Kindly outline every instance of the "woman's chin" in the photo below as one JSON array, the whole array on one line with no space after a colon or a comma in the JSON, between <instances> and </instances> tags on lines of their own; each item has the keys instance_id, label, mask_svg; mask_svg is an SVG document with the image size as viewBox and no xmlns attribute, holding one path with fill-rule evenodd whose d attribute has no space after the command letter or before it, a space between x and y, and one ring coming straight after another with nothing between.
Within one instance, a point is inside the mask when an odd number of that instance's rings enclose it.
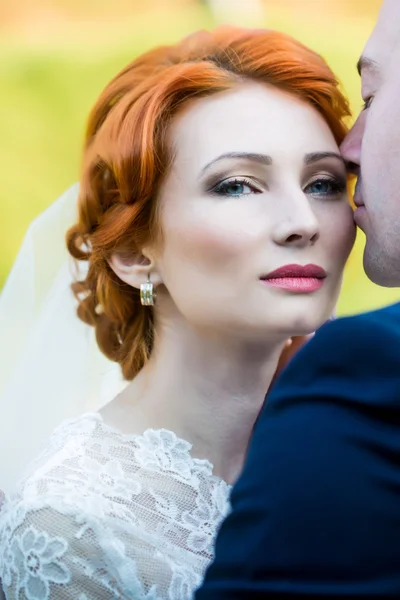
<instances>
[{"instance_id":1,"label":"woman's chin","mask_svg":"<svg viewBox=\"0 0 400 600\"><path fill-rule=\"evenodd\" d=\"M292 326L285 326L285 331L286 329L291 337L296 336L300 336L309 335L313 333L319 329L329 318L326 314L317 319L315 316L306 315L308 316L294 320Z\"/></svg>"},{"instance_id":2,"label":"woman's chin","mask_svg":"<svg viewBox=\"0 0 400 600\"><path fill-rule=\"evenodd\" d=\"M266 337L273 336L281 332L287 337L309 335L313 333L329 320L335 307L336 301L336 294L330 293L328 294L319 292L314 294L283 295L278 301L275 297L273 301L253 304L252 308L248 307L248 313L247 318L250 318L253 324L258 320L258 326Z\"/></svg>"},{"instance_id":3,"label":"woman's chin","mask_svg":"<svg viewBox=\"0 0 400 600\"><path fill-rule=\"evenodd\" d=\"M201 330L207 330L215 334L221 334L225 340L229 339L233 342L256 343L264 343L269 344L275 340L278 343L292 337L311 335L328 320L333 309L325 305L320 307L315 305L300 310L293 310L282 305L271 308L266 312L264 307L260 310L255 309L246 311L247 313L224 315L224 320L214 319L212 324L202 322Z\"/></svg>"},{"instance_id":4,"label":"woman's chin","mask_svg":"<svg viewBox=\"0 0 400 600\"><path fill-rule=\"evenodd\" d=\"M268 322L260 323L260 329L262 329L266 337L276 334L282 334L282 337L286 338L298 336L306 336L312 334L330 319L329 314L326 310L320 310L319 315L316 310L314 312L280 315L276 314L276 318L272 324L269 318Z\"/></svg>"}]
</instances>

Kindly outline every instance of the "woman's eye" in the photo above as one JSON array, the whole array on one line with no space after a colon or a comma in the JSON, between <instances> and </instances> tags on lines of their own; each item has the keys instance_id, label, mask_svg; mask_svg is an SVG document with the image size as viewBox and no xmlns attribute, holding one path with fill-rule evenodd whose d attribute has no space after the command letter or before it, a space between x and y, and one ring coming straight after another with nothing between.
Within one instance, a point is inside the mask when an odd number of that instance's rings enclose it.
<instances>
[{"instance_id":1,"label":"woman's eye","mask_svg":"<svg viewBox=\"0 0 400 600\"><path fill-rule=\"evenodd\" d=\"M345 193L346 187L346 183L347 182L329 178L320 178L310 183L305 189L305 192L312 195L332 196Z\"/></svg>"},{"instance_id":2,"label":"woman's eye","mask_svg":"<svg viewBox=\"0 0 400 600\"><path fill-rule=\"evenodd\" d=\"M245 179L233 179L223 181L213 188L212 193L225 196L239 196L248 195L254 193L262 193L258 189L247 180Z\"/></svg>"}]
</instances>

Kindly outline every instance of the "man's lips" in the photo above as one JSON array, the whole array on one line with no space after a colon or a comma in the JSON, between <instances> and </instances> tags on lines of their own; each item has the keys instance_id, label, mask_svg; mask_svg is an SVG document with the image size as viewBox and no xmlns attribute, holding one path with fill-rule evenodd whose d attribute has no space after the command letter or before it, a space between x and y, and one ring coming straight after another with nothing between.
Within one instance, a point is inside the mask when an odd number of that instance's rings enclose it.
<instances>
[{"instance_id":1,"label":"man's lips","mask_svg":"<svg viewBox=\"0 0 400 600\"><path fill-rule=\"evenodd\" d=\"M365 228L364 218L366 213L366 208L363 199L361 189L361 177L359 177L356 186L354 195L353 200L355 206L355 210L353 214L353 219L357 226L364 230Z\"/></svg>"},{"instance_id":2,"label":"man's lips","mask_svg":"<svg viewBox=\"0 0 400 600\"><path fill-rule=\"evenodd\" d=\"M360 178L359 178L356 185L353 200L354 203L357 208L364 207L364 202L362 198L361 189L361 182Z\"/></svg>"},{"instance_id":3,"label":"man's lips","mask_svg":"<svg viewBox=\"0 0 400 600\"><path fill-rule=\"evenodd\" d=\"M357 195L355 194L353 198L354 203L357 208L365 207L365 205L362 199L361 195Z\"/></svg>"}]
</instances>

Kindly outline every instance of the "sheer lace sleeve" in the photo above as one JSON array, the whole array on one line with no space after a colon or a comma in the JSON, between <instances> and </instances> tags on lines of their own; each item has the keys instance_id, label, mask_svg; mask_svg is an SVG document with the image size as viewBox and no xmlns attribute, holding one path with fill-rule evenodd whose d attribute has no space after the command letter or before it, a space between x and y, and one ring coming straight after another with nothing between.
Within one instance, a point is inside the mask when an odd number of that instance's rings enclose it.
<instances>
[{"instance_id":1,"label":"sheer lace sleeve","mask_svg":"<svg viewBox=\"0 0 400 600\"><path fill-rule=\"evenodd\" d=\"M4 591L7 599L64 600L86 600L122 598L151 598L143 593L137 578L134 562L131 562L131 572L125 568L125 573L118 571L118 559L122 558L126 564L123 544L119 545L113 534L95 518L65 510L61 512L55 509L43 507L29 510L25 513L22 523L13 530L9 540L10 544L8 554L4 556L3 575Z\"/></svg>"},{"instance_id":2,"label":"sheer lace sleeve","mask_svg":"<svg viewBox=\"0 0 400 600\"><path fill-rule=\"evenodd\" d=\"M137 577L134 556L129 557L125 544L135 545L135 533L123 519L123 511L113 510L114 501L105 496L107 472L102 473L99 465L88 465L87 449L82 442L87 436L87 423L80 433L75 426L72 435L68 435L68 429L54 434L50 446L36 463L34 473L27 479L20 492L5 505L1 525L0 547L4 549L0 566L0 575L7 600L11 599L44 600L87 600L119 598L151 598L151 594L145 594ZM104 486L98 489L103 476Z\"/></svg>"},{"instance_id":3,"label":"sheer lace sleeve","mask_svg":"<svg viewBox=\"0 0 400 600\"><path fill-rule=\"evenodd\" d=\"M0 575L7 600L99 600L127 598L137 600L189 599L201 581L206 567L212 557L212 548L218 525L227 511L229 486L211 474L209 462L190 458L190 445L176 437L172 432L151 430L142 436L126 439L122 435L103 427L97 416L76 421L56 431L48 448L34 466L33 471L22 484L17 494L7 502L0 516Z\"/></svg>"}]
</instances>

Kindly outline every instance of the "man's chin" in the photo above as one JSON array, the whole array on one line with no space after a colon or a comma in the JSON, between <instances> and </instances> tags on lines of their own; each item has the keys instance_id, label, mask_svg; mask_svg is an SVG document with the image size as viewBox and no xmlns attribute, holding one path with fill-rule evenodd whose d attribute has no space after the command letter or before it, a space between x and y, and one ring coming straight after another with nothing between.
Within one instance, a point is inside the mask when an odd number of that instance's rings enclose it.
<instances>
[{"instance_id":1,"label":"man's chin","mask_svg":"<svg viewBox=\"0 0 400 600\"><path fill-rule=\"evenodd\" d=\"M364 252L363 261L364 270L367 276L373 283L382 287L400 287L400 274L395 272L390 266L390 261L385 261L384 255L373 250L367 242Z\"/></svg>"}]
</instances>

